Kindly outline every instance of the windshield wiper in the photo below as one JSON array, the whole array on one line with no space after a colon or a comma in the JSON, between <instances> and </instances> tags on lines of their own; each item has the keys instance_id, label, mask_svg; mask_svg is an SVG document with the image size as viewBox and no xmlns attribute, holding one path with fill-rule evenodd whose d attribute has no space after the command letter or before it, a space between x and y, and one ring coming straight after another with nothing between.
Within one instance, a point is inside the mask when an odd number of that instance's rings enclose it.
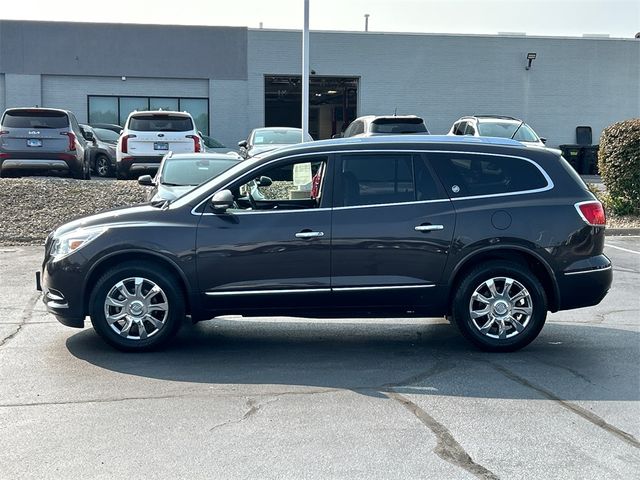
<instances>
[{"instance_id":1,"label":"windshield wiper","mask_svg":"<svg viewBox=\"0 0 640 480\"><path fill-rule=\"evenodd\" d=\"M522 121L521 122L514 132L510 138L510 139L514 139L515 136L519 130L524 124L526 122Z\"/></svg>"}]
</instances>

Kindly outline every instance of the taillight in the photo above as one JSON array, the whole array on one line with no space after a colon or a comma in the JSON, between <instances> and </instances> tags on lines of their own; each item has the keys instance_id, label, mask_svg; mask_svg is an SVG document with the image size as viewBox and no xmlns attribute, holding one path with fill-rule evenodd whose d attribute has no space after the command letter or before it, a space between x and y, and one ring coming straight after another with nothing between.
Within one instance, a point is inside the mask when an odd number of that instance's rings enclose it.
<instances>
[{"instance_id":1,"label":"taillight","mask_svg":"<svg viewBox=\"0 0 640 480\"><path fill-rule=\"evenodd\" d=\"M592 226L604 227L606 224L606 218L605 211L602 205L599 201L587 201L585 202L580 202L575 204L575 207L583 220L588 224Z\"/></svg>"},{"instance_id":2,"label":"taillight","mask_svg":"<svg viewBox=\"0 0 640 480\"><path fill-rule=\"evenodd\" d=\"M74 133L70 132L61 132L60 135L64 135L68 136L69 146L68 144L68 149L71 151L75 151L76 147L75 143L76 141L76 137Z\"/></svg>"},{"instance_id":3,"label":"taillight","mask_svg":"<svg viewBox=\"0 0 640 480\"><path fill-rule=\"evenodd\" d=\"M125 135L122 137L121 146L121 152L124 153L128 153L128 139L131 138L135 138L136 136L137 135L130 134L129 135Z\"/></svg>"},{"instance_id":4,"label":"taillight","mask_svg":"<svg viewBox=\"0 0 640 480\"><path fill-rule=\"evenodd\" d=\"M200 137L197 135L187 135L187 138L189 138L193 139L194 143L194 152L198 153L201 152L201 146Z\"/></svg>"},{"instance_id":5,"label":"taillight","mask_svg":"<svg viewBox=\"0 0 640 480\"><path fill-rule=\"evenodd\" d=\"M9 131L0 131L0 135L10 134L9 133Z\"/></svg>"}]
</instances>

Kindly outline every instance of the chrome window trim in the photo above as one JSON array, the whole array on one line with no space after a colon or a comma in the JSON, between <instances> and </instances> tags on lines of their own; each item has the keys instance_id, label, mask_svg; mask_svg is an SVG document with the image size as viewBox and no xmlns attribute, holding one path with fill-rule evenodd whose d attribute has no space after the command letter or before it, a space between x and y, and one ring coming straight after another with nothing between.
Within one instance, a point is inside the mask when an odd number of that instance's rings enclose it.
<instances>
[{"instance_id":1,"label":"chrome window trim","mask_svg":"<svg viewBox=\"0 0 640 480\"><path fill-rule=\"evenodd\" d=\"M548 184L544 187L534 189L483 195L476 195L424 201L369 205L364 205L344 207L328 207L323 210L332 210L352 208L365 208L394 205L403 205L417 203L425 203L501 197L507 196L540 193L554 188L554 183L545 170L537 163L525 157L515 155L492 153L449 150L391 149L358 149L356 150L333 150L318 152L309 152L284 156L259 165L243 174L248 175L257 170L274 163L289 159L336 154L381 153L399 153L426 154L441 153L467 155L484 155L518 159L531 163L540 171ZM191 214L197 216L213 216L218 214L205 212L199 213L195 211L209 200L216 192L226 188L238 179L234 179L227 183L208 195L191 210ZM299 209L286 212L316 211L320 209ZM275 210L266 210L265 213L275 213ZM249 211L248 213L257 213Z\"/></svg>"},{"instance_id":2,"label":"chrome window trim","mask_svg":"<svg viewBox=\"0 0 640 480\"><path fill-rule=\"evenodd\" d=\"M609 266L601 268L596 268L585 270L576 271L570 272L564 272L564 276L583 274L599 272L610 270L613 268L610 264Z\"/></svg>"}]
</instances>

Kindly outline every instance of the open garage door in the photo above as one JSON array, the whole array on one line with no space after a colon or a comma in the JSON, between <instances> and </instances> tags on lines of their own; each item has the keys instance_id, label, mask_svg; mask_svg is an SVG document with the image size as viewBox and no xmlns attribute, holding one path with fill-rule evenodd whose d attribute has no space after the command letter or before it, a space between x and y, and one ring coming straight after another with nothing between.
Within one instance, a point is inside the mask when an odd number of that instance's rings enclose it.
<instances>
[{"instance_id":1,"label":"open garage door","mask_svg":"<svg viewBox=\"0 0 640 480\"><path fill-rule=\"evenodd\" d=\"M309 132L314 139L327 139L340 132L357 116L358 77L343 77L311 76L310 81ZM301 76L265 76L265 126L301 127Z\"/></svg>"}]
</instances>

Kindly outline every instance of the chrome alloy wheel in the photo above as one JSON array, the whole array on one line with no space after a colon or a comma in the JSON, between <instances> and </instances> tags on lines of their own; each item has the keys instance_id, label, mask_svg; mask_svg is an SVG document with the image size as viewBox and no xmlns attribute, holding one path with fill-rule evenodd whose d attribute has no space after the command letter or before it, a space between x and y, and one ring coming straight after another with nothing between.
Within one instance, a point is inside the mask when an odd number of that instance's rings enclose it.
<instances>
[{"instance_id":1,"label":"chrome alloy wheel","mask_svg":"<svg viewBox=\"0 0 640 480\"><path fill-rule=\"evenodd\" d=\"M118 282L109 290L104 303L104 314L109 325L118 335L131 340L143 340L156 334L163 328L168 317L169 307L165 292L155 283L148 279L140 277L130 277Z\"/></svg>"},{"instance_id":2,"label":"chrome alloy wheel","mask_svg":"<svg viewBox=\"0 0 640 480\"><path fill-rule=\"evenodd\" d=\"M532 317L533 307L531 295L521 283L509 277L496 277L485 281L477 287L471 297L469 304L469 312L472 323L483 335L496 339L506 339L516 336L526 328Z\"/></svg>"},{"instance_id":3,"label":"chrome alloy wheel","mask_svg":"<svg viewBox=\"0 0 640 480\"><path fill-rule=\"evenodd\" d=\"M109 159L103 156L99 156L95 162L95 168L97 175L101 177L105 177L109 174L110 164Z\"/></svg>"}]
</instances>

